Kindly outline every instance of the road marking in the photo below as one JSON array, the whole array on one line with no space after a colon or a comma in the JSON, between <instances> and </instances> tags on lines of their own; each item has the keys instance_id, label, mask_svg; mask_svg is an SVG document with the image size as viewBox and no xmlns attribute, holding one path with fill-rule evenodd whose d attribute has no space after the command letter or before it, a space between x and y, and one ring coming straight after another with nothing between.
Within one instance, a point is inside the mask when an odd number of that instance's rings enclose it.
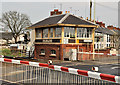
<instances>
[{"instance_id":1,"label":"road marking","mask_svg":"<svg viewBox=\"0 0 120 85\"><path fill-rule=\"evenodd\" d=\"M116 69L120 68L120 67L116 66L117 67L113 67L110 69Z\"/></svg>"},{"instance_id":2,"label":"road marking","mask_svg":"<svg viewBox=\"0 0 120 85\"><path fill-rule=\"evenodd\" d=\"M16 71L5 74L1 75L4 76L8 76L17 74L25 72L26 71L21 70L20 71Z\"/></svg>"},{"instance_id":3,"label":"road marking","mask_svg":"<svg viewBox=\"0 0 120 85\"><path fill-rule=\"evenodd\" d=\"M25 81L36 79L39 77L37 77L33 78L24 80L16 81L16 83L20 82Z\"/></svg>"},{"instance_id":4,"label":"road marking","mask_svg":"<svg viewBox=\"0 0 120 85\"><path fill-rule=\"evenodd\" d=\"M0 80L11 83L15 83L17 82L8 81L10 80L1 79Z\"/></svg>"}]
</instances>

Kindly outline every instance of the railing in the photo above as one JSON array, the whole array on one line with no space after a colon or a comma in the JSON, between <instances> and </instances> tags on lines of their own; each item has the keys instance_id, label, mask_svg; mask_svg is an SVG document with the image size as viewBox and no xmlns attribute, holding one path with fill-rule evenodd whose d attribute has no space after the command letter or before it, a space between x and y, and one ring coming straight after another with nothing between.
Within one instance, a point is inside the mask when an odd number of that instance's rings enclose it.
<instances>
[{"instance_id":1,"label":"railing","mask_svg":"<svg viewBox=\"0 0 120 85\"><path fill-rule=\"evenodd\" d=\"M85 52L77 52L79 53L83 54L81 53L86 54L90 54L103 55L107 55L116 56L120 56L120 54L113 54L101 53L97 53Z\"/></svg>"},{"instance_id":2,"label":"railing","mask_svg":"<svg viewBox=\"0 0 120 85\"><path fill-rule=\"evenodd\" d=\"M77 84L84 85L82 84L88 85L86 84L92 85L90 84L99 85L117 85L119 83L120 85L120 77L118 76L111 75L100 73L88 71L82 70L71 68L64 67L60 66L44 64L44 63L33 62L17 60L10 59L0 58L0 64L2 64L2 66L0 67L2 71L2 81L8 81L12 83L44 83L64 83L69 85L70 84L75 83L73 84Z\"/></svg>"}]
</instances>

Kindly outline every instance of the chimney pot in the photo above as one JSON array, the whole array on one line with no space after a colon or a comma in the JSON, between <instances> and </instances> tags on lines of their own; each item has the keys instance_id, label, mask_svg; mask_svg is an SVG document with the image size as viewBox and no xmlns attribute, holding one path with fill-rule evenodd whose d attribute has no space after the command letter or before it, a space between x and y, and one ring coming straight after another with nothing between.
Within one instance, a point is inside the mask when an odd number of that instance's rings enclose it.
<instances>
[{"instance_id":1,"label":"chimney pot","mask_svg":"<svg viewBox=\"0 0 120 85\"><path fill-rule=\"evenodd\" d=\"M64 12L67 13L67 11Z\"/></svg>"}]
</instances>

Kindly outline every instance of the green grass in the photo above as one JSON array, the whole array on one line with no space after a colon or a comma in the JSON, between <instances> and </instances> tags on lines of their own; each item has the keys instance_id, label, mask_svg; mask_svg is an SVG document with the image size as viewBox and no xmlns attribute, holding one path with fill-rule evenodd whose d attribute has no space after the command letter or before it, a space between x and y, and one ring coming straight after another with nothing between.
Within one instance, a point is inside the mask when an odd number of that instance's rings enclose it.
<instances>
[{"instance_id":1,"label":"green grass","mask_svg":"<svg viewBox=\"0 0 120 85\"><path fill-rule=\"evenodd\" d=\"M21 52L11 52L11 50L9 49L0 49L0 55L8 56L15 57L21 57ZM22 55L22 57L27 57L24 55Z\"/></svg>"}]
</instances>

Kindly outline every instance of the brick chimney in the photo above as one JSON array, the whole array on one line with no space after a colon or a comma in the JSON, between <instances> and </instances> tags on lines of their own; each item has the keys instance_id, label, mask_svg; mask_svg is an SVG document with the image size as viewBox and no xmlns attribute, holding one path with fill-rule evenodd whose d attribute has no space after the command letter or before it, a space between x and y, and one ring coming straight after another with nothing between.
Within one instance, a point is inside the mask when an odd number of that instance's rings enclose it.
<instances>
[{"instance_id":1,"label":"brick chimney","mask_svg":"<svg viewBox=\"0 0 120 85\"><path fill-rule=\"evenodd\" d=\"M98 22L97 20L96 24L99 24L100 27L105 27L105 23L101 22Z\"/></svg>"},{"instance_id":2,"label":"brick chimney","mask_svg":"<svg viewBox=\"0 0 120 85\"><path fill-rule=\"evenodd\" d=\"M113 25L111 25L107 26L108 29L113 30L114 29Z\"/></svg>"},{"instance_id":3,"label":"brick chimney","mask_svg":"<svg viewBox=\"0 0 120 85\"><path fill-rule=\"evenodd\" d=\"M88 17L86 17L86 20L88 20Z\"/></svg>"},{"instance_id":4,"label":"brick chimney","mask_svg":"<svg viewBox=\"0 0 120 85\"><path fill-rule=\"evenodd\" d=\"M120 28L118 27L119 28L115 28L120 31Z\"/></svg>"},{"instance_id":5,"label":"brick chimney","mask_svg":"<svg viewBox=\"0 0 120 85\"><path fill-rule=\"evenodd\" d=\"M51 17L53 15L57 15L62 14L62 11L57 10L59 9L53 9L55 10L50 12Z\"/></svg>"},{"instance_id":6,"label":"brick chimney","mask_svg":"<svg viewBox=\"0 0 120 85\"><path fill-rule=\"evenodd\" d=\"M116 26L115 28L114 26L114 30L117 30Z\"/></svg>"}]
</instances>

